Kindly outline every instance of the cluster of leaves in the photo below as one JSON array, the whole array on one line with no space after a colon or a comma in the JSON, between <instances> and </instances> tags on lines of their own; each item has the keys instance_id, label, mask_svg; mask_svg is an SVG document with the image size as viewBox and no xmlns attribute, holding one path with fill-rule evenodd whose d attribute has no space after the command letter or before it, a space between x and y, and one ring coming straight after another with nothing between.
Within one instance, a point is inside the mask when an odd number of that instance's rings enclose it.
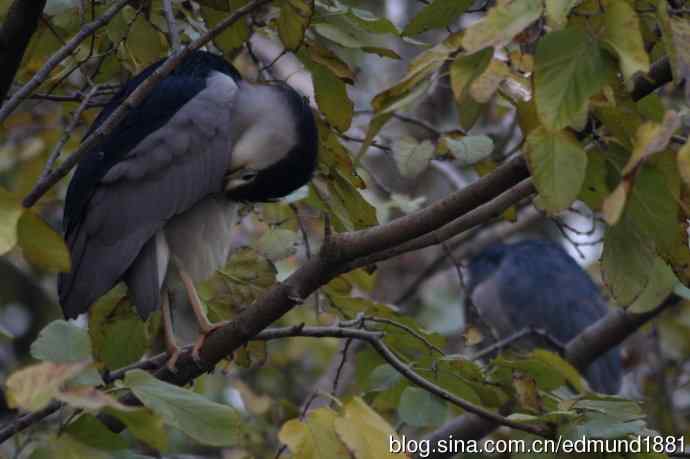
<instances>
[{"instance_id":1,"label":"cluster of leaves","mask_svg":"<svg viewBox=\"0 0 690 459\"><path fill-rule=\"evenodd\" d=\"M235 251L226 267L199 288L212 320L228 319L294 267L302 224L288 203L326 213L338 233L378 225L377 208L362 195L367 186L358 162L395 114L424 101L435 84L447 76L459 116L457 129L435 132L431 139L399 138L389 149L402 177L417 178L434 159L450 160L483 176L498 165L490 137L465 134L495 107L517 116L539 206L553 216L580 199L607 221L602 268L605 283L616 302L642 312L657 304L679 281L688 282L690 255L685 227L690 166L690 145L679 136L687 122L681 103L668 109L657 93L636 101L631 92L637 74L649 72L651 61L668 58L677 85L690 76L688 15L663 1L592 0L576 1L500 0L479 20L460 32L450 30L472 5L468 0L434 0L427 3L401 29L388 20L343 0L280 0L265 11L265 23L240 20L215 38L212 46L230 58L237 56L255 29L281 41L311 75L317 108L320 152L318 173L307 191L299 191L283 204L266 204L251 222L268 229L251 247ZM130 448L134 439L160 451L169 448L167 425L209 446L242 446L264 457L263 440L247 428L247 412L210 400L194 391L163 384L141 370L130 370L121 382L105 385L97 369L114 370L138 361L150 348L159 327L157 316L142 324L120 288L114 290L92 307L87 331L61 320L48 325L32 348L32 357L41 362L14 373L6 382L10 405L33 412L58 399L74 410L58 436L47 434L34 457L105 457ZM617 398L565 393L564 384L583 392L586 386L577 371L555 354L537 350L527 356L501 356L485 368L463 357L442 355L446 338L423 329L418 321L370 298L377 276L361 269L338 277L321 290L329 310L318 319L328 323L362 317L369 330L383 331L383 341L407 367L450 394L495 411L511 400L518 402L512 421L553 425L566 437L577 438L584 432L608 439L649 433L636 403ZM402 425L420 432L461 413L456 406L411 383L375 351L368 348L358 353L353 395L300 416L293 405L283 411L256 409L295 457L383 457L388 457L388 435L396 435L391 425ZM7 173L0 184L0 255L13 254L46 271L69 270L69 258L61 237L33 211L22 209L19 202L37 178L60 134L60 111L27 110L14 113L2 128L13 135L0 146L0 168ZM39 91L84 95L83 85L109 85L167 55L167 25L161 0L128 5L56 69ZM354 106L347 89L359 80L354 64L368 54L395 61L402 41L418 49L401 80L371 99L373 115L358 153L350 151L342 136L353 124ZM26 82L62 44L61 38L75 35L89 14L69 2L50 2L46 20L39 28L17 77ZM183 43L219 22L247 0L172 3ZM235 356L235 364L252 370L269 355L268 346L252 343ZM111 415L128 427L131 438L111 433L95 415ZM59 206L59 186L42 199L40 209L49 217ZM124 407L115 397L127 389L142 401L145 408ZM306 346L294 353L307 362L300 370L316 360ZM93 111L79 112L79 130L93 120ZM300 310L283 319L289 323L309 320ZM676 334L688 333L686 322L673 325ZM93 14L98 17L108 6L98 3ZM336 345L322 344L331 358ZM434 44L417 41L426 32ZM65 147L76 146L73 134ZM78 68L81 78L70 78Z\"/></svg>"}]
</instances>

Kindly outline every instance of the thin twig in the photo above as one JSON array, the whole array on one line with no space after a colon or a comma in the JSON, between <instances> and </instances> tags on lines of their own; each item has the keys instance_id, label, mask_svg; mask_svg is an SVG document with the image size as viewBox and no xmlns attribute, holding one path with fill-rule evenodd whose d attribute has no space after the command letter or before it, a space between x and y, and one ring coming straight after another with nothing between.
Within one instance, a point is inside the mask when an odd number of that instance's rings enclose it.
<instances>
[{"instance_id":1,"label":"thin twig","mask_svg":"<svg viewBox=\"0 0 690 459\"><path fill-rule=\"evenodd\" d=\"M545 436L546 432L535 426L517 422L460 398L440 387L418 374L408 365L404 363L385 345L381 339L376 339L372 340L368 340L369 344L395 369L410 381L431 393L441 398L483 418L491 420L499 424L540 436Z\"/></svg>"},{"instance_id":2,"label":"thin twig","mask_svg":"<svg viewBox=\"0 0 690 459\"><path fill-rule=\"evenodd\" d=\"M163 7L164 13L168 28L168 34L170 45L174 52L177 52L180 48L181 44L179 32L173 10L172 0L163 0Z\"/></svg>"},{"instance_id":3,"label":"thin twig","mask_svg":"<svg viewBox=\"0 0 690 459\"><path fill-rule=\"evenodd\" d=\"M438 353L442 356L445 356L445 352L441 349L432 343L426 338L410 327L404 324L390 319L378 317L371 316L367 316L363 318L365 322L372 322L385 324L401 329L405 331L422 342L425 346L434 351Z\"/></svg>"},{"instance_id":4,"label":"thin twig","mask_svg":"<svg viewBox=\"0 0 690 459\"><path fill-rule=\"evenodd\" d=\"M56 67L72 53L79 45L84 40L93 34L100 28L107 24L123 7L129 3L129 0L116 0L106 12L102 16L95 20L88 23L60 49L52 55L39 71L6 102L0 109L0 124L4 121L20 103L24 99L47 79L54 68Z\"/></svg>"},{"instance_id":5,"label":"thin twig","mask_svg":"<svg viewBox=\"0 0 690 459\"><path fill-rule=\"evenodd\" d=\"M99 89L98 85L92 87L84 97L74 114L60 140L53 149L47 160L39 180L43 179L49 175L52 171L55 163L59 157L64 146L69 140L73 131L76 127L83 112L88 106L89 102Z\"/></svg>"}]
</instances>

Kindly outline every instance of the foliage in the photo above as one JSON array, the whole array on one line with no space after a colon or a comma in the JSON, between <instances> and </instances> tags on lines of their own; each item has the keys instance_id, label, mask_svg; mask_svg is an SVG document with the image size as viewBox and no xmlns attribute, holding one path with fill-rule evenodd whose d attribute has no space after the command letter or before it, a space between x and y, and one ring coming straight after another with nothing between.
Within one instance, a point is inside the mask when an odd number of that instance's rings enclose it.
<instances>
[{"instance_id":1,"label":"foliage","mask_svg":"<svg viewBox=\"0 0 690 459\"><path fill-rule=\"evenodd\" d=\"M386 224L392 217L412 214L425 203L489 172L518 150L527 163L537 195L531 202L557 223L573 210L588 208L594 223L591 231L603 244L597 269L611 302L635 312L649 311L690 279L690 252L687 227L690 166L688 99L690 92L690 12L666 0L534 0L389 2L404 4L403 20L387 17L381 2L346 0L275 0L223 30L207 47L231 60L246 77L280 77L309 93L317 118L320 149L318 171L310 185L280 202L245 210L235 247L225 267L198 288L211 320L233 319L317 252L329 230L341 235ZM93 305L87 324L54 320L45 326L10 374L0 371L9 408L32 413L60 402L65 406L60 415L0 450L21 457L142 457L149 452L209 454L209 447L224 449L231 458L268 457L283 445L282 454L297 458L399 458L387 446L403 432L420 438L465 411L442 394L447 393L494 414L508 410L505 419L527 426L541 426L568 439L687 433L687 418L678 423L672 390L687 399L685 366L690 356L690 309L685 305L658 318L655 357L670 368L657 369L658 381L640 382L640 393L664 407L591 392L577 370L560 355L540 348L524 355L505 351L481 364L453 339L462 319L458 319L459 293L447 285L455 282L455 269L446 272L442 289L429 281L409 304L399 296L412 275L421 272L428 258L418 254L401 256L393 269L366 266L341 274L276 322L276 326L305 326L366 332L395 358L356 340L328 337L250 341L215 370L183 388L159 380L140 367L117 373L161 351L159 314L142 323L120 285ZM55 185L32 210L23 208L20 200L77 145L100 108L125 79L172 52L163 0L132 1L49 72L30 98L1 122L0 141L0 262L23 269L38 288L70 268L69 254L58 230L66 180ZM17 88L40 75L39 69L93 17L102 16L112 2L51 1L17 74ZM183 46L249 3L245 0L170 1ZM669 61L674 87L641 95L635 91L654 63ZM485 345L490 338L472 329L466 335L466 348ZM17 338L0 314L0 346ZM518 213L515 207L483 223L512 222ZM12 302L12 286L0 288L0 311ZM122 394L134 394L144 405L134 408L119 401ZM117 419L129 433L113 433L105 426ZM419 386L404 370L414 373L437 389ZM534 439L533 435L512 428L510 438ZM433 174L449 170L451 189ZM0 20L4 20L9 1L0 0ZM325 373L327 386L313 384ZM30 304L29 312L47 305ZM315 398L321 405L306 410Z\"/></svg>"}]
</instances>

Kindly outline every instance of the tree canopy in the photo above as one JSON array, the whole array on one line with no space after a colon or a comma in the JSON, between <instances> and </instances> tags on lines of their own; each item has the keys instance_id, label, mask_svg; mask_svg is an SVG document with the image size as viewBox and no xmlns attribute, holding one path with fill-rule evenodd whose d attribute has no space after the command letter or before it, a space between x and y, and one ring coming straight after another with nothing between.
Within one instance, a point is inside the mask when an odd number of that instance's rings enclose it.
<instances>
[{"instance_id":1,"label":"tree canopy","mask_svg":"<svg viewBox=\"0 0 690 459\"><path fill-rule=\"evenodd\" d=\"M688 212L690 208L690 5L684 0L272 0L0 0L0 379L6 403L0 403L0 457L136 457L189 453L202 457L386 458L407 456L390 450L392 440L482 439L603 438L686 434L690 341ZM195 48L220 53L248 79L285 81L308 97L318 122L319 168L311 183L281 201L245 207L226 266L198 287L211 320L231 320L206 340L197 364L186 347L174 372L165 367L159 312L142 322L120 284L93 305L87 319L64 321L56 304L55 273L69 271L71 260L59 229L67 178L78 161ZM560 240L600 284L612 307L609 315L560 349L498 350L490 358L477 358L493 341L465 300L463 264L493 242L526 235ZM592 360L626 339L627 388L618 397L593 393L580 373ZM123 82L157 60L168 59L95 131L84 137L100 110ZM191 337L188 311L176 310L181 335ZM451 457L437 450L427 457Z\"/></svg>"}]
</instances>

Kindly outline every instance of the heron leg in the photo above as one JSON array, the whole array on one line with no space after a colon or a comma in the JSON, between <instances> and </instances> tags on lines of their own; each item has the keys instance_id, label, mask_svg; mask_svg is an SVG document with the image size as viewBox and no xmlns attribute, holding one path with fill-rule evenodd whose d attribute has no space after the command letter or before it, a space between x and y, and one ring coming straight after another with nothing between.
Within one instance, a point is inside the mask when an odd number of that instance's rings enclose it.
<instances>
[{"instance_id":1,"label":"heron leg","mask_svg":"<svg viewBox=\"0 0 690 459\"><path fill-rule=\"evenodd\" d=\"M161 296L161 312L163 325L164 339L167 352L169 356L166 366L171 372L176 372L176 363L180 354L180 350L176 343L172 322L172 317L171 312L169 295L167 290L163 290Z\"/></svg>"},{"instance_id":2,"label":"heron leg","mask_svg":"<svg viewBox=\"0 0 690 459\"><path fill-rule=\"evenodd\" d=\"M184 268L179 258L174 257L174 261L181 280L187 293L190 302L200 331L200 335L195 342L192 352L192 356L195 361L199 363L200 359L199 353L208 336L216 330L227 324L227 321L215 323L211 323L205 315L203 306L192 279L188 272Z\"/></svg>"}]
</instances>

